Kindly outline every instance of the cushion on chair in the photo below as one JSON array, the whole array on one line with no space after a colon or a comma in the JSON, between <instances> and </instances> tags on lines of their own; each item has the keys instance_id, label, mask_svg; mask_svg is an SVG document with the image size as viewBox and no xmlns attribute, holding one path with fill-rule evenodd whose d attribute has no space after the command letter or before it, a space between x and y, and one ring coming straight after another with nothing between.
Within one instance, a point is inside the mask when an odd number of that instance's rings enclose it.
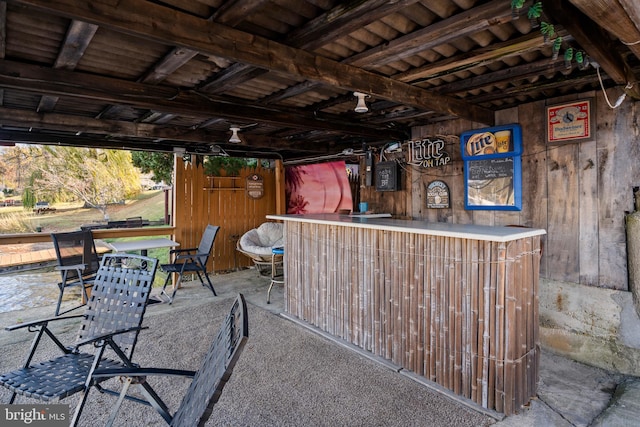
<instances>
[{"instance_id":1,"label":"cushion on chair","mask_svg":"<svg viewBox=\"0 0 640 427\"><path fill-rule=\"evenodd\" d=\"M272 256L272 248L284 246L283 227L283 223L270 222L262 223L259 227L250 230L241 236L239 243L242 250L246 252L261 255Z\"/></svg>"}]
</instances>

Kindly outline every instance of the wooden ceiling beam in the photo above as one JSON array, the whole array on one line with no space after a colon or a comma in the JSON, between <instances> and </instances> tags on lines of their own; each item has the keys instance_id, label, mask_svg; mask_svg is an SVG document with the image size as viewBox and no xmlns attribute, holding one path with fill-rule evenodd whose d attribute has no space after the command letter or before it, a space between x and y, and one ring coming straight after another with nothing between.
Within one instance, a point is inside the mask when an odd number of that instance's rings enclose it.
<instances>
[{"instance_id":1,"label":"wooden ceiling beam","mask_svg":"<svg viewBox=\"0 0 640 427\"><path fill-rule=\"evenodd\" d=\"M262 98L258 101L260 105L267 105L276 103L284 100L288 98L294 97L302 94L316 87L321 86L319 82L305 81L304 82L294 85L282 90Z\"/></svg>"},{"instance_id":2,"label":"wooden ceiling beam","mask_svg":"<svg viewBox=\"0 0 640 427\"><path fill-rule=\"evenodd\" d=\"M617 84L626 86L630 83L638 81L630 67L616 50L608 34L604 32L602 28L575 6L565 0L543 0L544 13L551 19L559 23L569 31L578 43L592 59L596 61L599 65ZM640 85L635 84L631 87L625 87L625 92L635 99L640 99Z\"/></svg>"},{"instance_id":3,"label":"wooden ceiling beam","mask_svg":"<svg viewBox=\"0 0 640 427\"><path fill-rule=\"evenodd\" d=\"M184 65L197 55L198 51L182 47L175 47L144 76L139 81L143 83L156 84L166 79L167 76L171 74ZM237 0L235 1L228 1L208 20L215 21L230 26L234 26L238 24L249 14L253 13L263 7L267 0Z\"/></svg>"},{"instance_id":4,"label":"wooden ceiling beam","mask_svg":"<svg viewBox=\"0 0 640 427\"><path fill-rule=\"evenodd\" d=\"M135 36L192 49L259 67L310 80L323 82L347 91L363 91L380 98L405 103L419 108L444 112L482 124L493 125L496 119L493 111L453 98L432 93L428 91L302 50L290 47L256 35L246 33L229 27L165 8L159 5L139 0L107 4L88 0L17 0L18 3L70 18L82 20Z\"/></svg>"},{"instance_id":5,"label":"wooden ceiling beam","mask_svg":"<svg viewBox=\"0 0 640 427\"><path fill-rule=\"evenodd\" d=\"M472 8L443 20L430 25L350 57L342 62L352 65L369 69L376 68L389 63L401 60L440 45L445 44L459 38L485 30L490 27L513 20L510 2L503 0L494 0L488 3Z\"/></svg>"},{"instance_id":6,"label":"wooden ceiling beam","mask_svg":"<svg viewBox=\"0 0 640 427\"><path fill-rule=\"evenodd\" d=\"M194 129L179 127L111 120L104 120L72 115L49 113L36 113L31 111L6 108L0 108L0 121L6 129L12 129L22 142L26 141L37 143L63 137L67 139L71 136L83 134L83 138L90 138L99 135L110 138L121 145L125 143L136 147L136 139L147 145L149 140L158 143L162 141L173 146L208 146L214 143L226 143L229 137L228 132L213 131L205 129ZM292 149L305 151L300 144L281 138L276 138L260 135L243 134L241 147L245 148L249 146L253 149ZM52 130L61 134L53 134ZM46 129L50 133L43 133ZM33 136L31 140L29 134Z\"/></svg>"},{"instance_id":7,"label":"wooden ceiling beam","mask_svg":"<svg viewBox=\"0 0 640 427\"><path fill-rule=\"evenodd\" d=\"M98 100L106 103L126 105L185 116L201 117L205 116L222 117L234 120L256 121L288 126L294 123L298 127L312 129L321 129L325 131L377 138L385 135L390 138L400 138L406 132L355 123L343 117L327 115L318 115L302 111L261 107L235 99L215 98L189 91L160 86L153 86L117 79L24 64L0 60L0 87L13 88L41 94Z\"/></svg>"},{"instance_id":8,"label":"wooden ceiling beam","mask_svg":"<svg viewBox=\"0 0 640 427\"><path fill-rule=\"evenodd\" d=\"M231 26L236 26L247 18L246 17L260 11L264 6L268 4L269 0L228 0L223 2L220 8L211 16L210 20Z\"/></svg>"},{"instance_id":9,"label":"wooden ceiling beam","mask_svg":"<svg viewBox=\"0 0 640 427\"><path fill-rule=\"evenodd\" d=\"M590 74L586 74L577 78L573 77L569 78L565 76L564 78L559 78L552 80L542 79L539 81L522 85L505 88L498 92L494 92L476 97L477 101L481 103L503 99L507 96L516 96L520 95L527 96L527 93L540 92L544 92L545 90L561 88L570 84L576 86L590 86L597 82L597 76Z\"/></svg>"},{"instance_id":10,"label":"wooden ceiling beam","mask_svg":"<svg viewBox=\"0 0 640 427\"><path fill-rule=\"evenodd\" d=\"M10 142L30 144L55 145L110 149L133 150L142 150L168 152L173 151L173 147L170 142L137 141L133 143L130 139L114 137L112 138L107 137L101 138L94 136L86 136L57 134L21 131L0 129L0 142Z\"/></svg>"},{"instance_id":11,"label":"wooden ceiling beam","mask_svg":"<svg viewBox=\"0 0 640 427\"><path fill-rule=\"evenodd\" d=\"M375 21L417 2L417 0L398 0L394 1L384 0L372 0L368 1L352 0L338 5L329 11L319 16L300 28L289 33L286 38L286 44L307 50L314 50L327 44Z\"/></svg>"},{"instance_id":12,"label":"wooden ceiling beam","mask_svg":"<svg viewBox=\"0 0 640 427\"><path fill-rule=\"evenodd\" d=\"M165 80L170 75L197 55L197 52L193 50L180 47L174 48L168 53L141 77L138 81L142 83L153 84L157 84Z\"/></svg>"},{"instance_id":13,"label":"wooden ceiling beam","mask_svg":"<svg viewBox=\"0 0 640 427\"><path fill-rule=\"evenodd\" d=\"M4 1L0 3L0 59L4 59L6 54L7 26L6 17L7 19L7 5Z\"/></svg>"},{"instance_id":14,"label":"wooden ceiling beam","mask_svg":"<svg viewBox=\"0 0 640 427\"><path fill-rule=\"evenodd\" d=\"M54 64L54 68L62 68L67 70L71 70L75 69L96 33L99 26L79 21L72 21L69 27L62 47Z\"/></svg>"},{"instance_id":15,"label":"wooden ceiling beam","mask_svg":"<svg viewBox=\"0 0 640 427\"><path fill-rule=\"evenodd\" d=\"M637 0L602 0L598 1L588 0L568 0L575 6L588 16L601 27L619 39L628 46L631 51L640 59L640 44L633 44L640 41L640 5Z\"/></svg>"},{"instance_id":16,"label":"wooden ceiling beam","mask_svg":"<svg viewBox=\"0 0 640 427\"><path fill-rule=\"evenodd\" d=\"M200 85L199 84L198 90L211 94L221 93L227 91L231 88L237 86L262 75L268 73L268 70L254 67L250 65L239 63L235 63L211 77Z\"/></svg>"},{"instance_id":17,"label":"wooden ceiling beam","mask_svg":"<svg viewBox=\"0 0 640 427\"><path fill-rule=\"evenodd\" d=\"M308 50L313 50L344 36L361 27L417 1L418 0L401 0L393 2L386 0L376 0L365 2L361 0L352 0L348 3L340 4L301 27L287 34L284 42L290 46ZM245 64L235 64L214 76L200 87L208 93L219 93L244 83L269 72L269 70L255 67ZM268 104L298 95L303 92L321 84L318 82L305 82L283 90L268 99L262 99L260 103ZM222 7L231 7L232 2L228 2ZM226 23L215 19L216 22Z\"/></svg>"},{"instance_id":18,"label":"wooden ceiling beam","mask_svg":"<svg viewBox=\"0 0 640 427\"><path fill-rule=\"evenodd\" d=\"M174 72L195 57L198 53L198 51L182 47L174 47L170 52L142 76L138 81L142 83L153 84L157 84L163 81ZM214 16L208 19L211 20L215 19L219 22L227 25L234 26L242 21L244 17L239 11L246 13L252 13L264 5L265 0L238 0L226 2L223 8L219 9ZM155 120L157 124L171 119L172 115L164 115Z\"/></svg>"},{"instance_id":19,"label":"wooden ceiling beam","mask_svg":"<svg viewBox=\"0 0 640 427\"><path fill-rule=\"evenodd\" d=\"M143 123L137 123L125 121L99 119L65 114L49 113L38 113L30 111L7 108L0 108L0 122L7 127L19 127L75 133L111 135L118 137L149 138L154 139L168 139L198 143L209 143L216 138L221 139L225 137L221 132L213 132L203 129L192 129L181 127L165 126Z\"/></svg>"},{"instance_id":20,"label":"wooden ceiling beam","mask_svg":"<svg viewBox=\"0 0 640 427\"><path fill-rule=\"evenodd\" d=\"M446 84L438 86L436 90L441 93L451 94L460 92L485 88L488 86L503 83L512 83L526 79L538 77L549 73L566 72L567 70L563 59L561 58L554 61L546 58L535 62L518 65L487 73Z\"/></svg>"},{"instance_id":21,"label":"wooden ceiling beam","mask_svg":"<svg viewBox=\"0 0 640 427\"><path fill-rule=\"evenodd\" d=\"M476 67L486 65L493 62L539 50L545 46L543 35L538 32L533 32L516 39L495 44L443 60L394 75L393 78L408 83L422 81L440 77L447 74L463 71ZM565 30L557 27L556 32L561 37L570 37Z\"/></svg>"},{"instance_id":22,"label":"wooden ceiling beam","mask_svg":"<svg viewBox=\"0 0 640 427\"><path fill-rule=\"evenodd\" d=\"M88 46L96 33L99 26L75 20L70 24L61 49L54 64L54 68L60 68L68 70L74 70L83 56ZM53 110L58 101L58 97L48 96L43 96L40 100L37 111L47 112Z\"/></svg>"}]
</instances>

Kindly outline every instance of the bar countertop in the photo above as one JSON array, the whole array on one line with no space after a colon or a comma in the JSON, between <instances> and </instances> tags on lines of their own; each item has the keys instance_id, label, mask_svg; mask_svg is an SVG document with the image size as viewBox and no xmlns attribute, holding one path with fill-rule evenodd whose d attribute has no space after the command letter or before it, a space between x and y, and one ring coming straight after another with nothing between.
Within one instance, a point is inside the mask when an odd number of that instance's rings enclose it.
<instances>
[{"instance_id":1,"label":"bar countertop","mask_svg":"<svg viewBox=\"0 0 640 427\"><path fill-rule=\"evenodd\" d=\"M436 223L417 220L411 220L361 216L353 216L337 214L308 214L304 215L268 215L267 219L333 225L381 230L408 232L420 234L500 242L507 242L523 238L546 234L546 230L533 228L477 225L471 224L462 224Z\"/></svg>"}]
</instances>

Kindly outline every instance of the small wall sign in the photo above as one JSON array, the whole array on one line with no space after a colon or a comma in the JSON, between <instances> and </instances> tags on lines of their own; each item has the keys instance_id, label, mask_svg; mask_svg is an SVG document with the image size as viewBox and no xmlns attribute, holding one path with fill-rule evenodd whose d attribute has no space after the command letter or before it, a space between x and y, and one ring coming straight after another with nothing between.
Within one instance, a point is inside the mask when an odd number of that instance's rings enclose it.
<instances>
[{"instance_id":1,"label":"small wall sign","mask_svg":"<svg viewBox=\"0 0 640 427\"><path fill-rule=\"evenodd\" d=\"M263 197L264 193L264 182L262 176L255 174L251 174L246 179L246 193L249 198L256 199Z\"/></svg>"},{"instance_id":2,"label":"small wall sign","mask_svg":"<svg viewBox=\"0 0 640 427\"><path fill-rule=\"evenodd\" d=\"M409 159L408 164L428 168L444 166L451 162L451 158L449 154L444 151L445 143L442 139L430 140L432 139L427 138L417 141L409 141Z\"/></svg>"},{"instance_id":3,"label":"small wall sign","mask_svg":"<svg viewBox=\"0 0 640 427\"><path fill-rule=\"evenodd\" d=\"M384 162L380 162L375 165L375 185L377 191L396 191L400 189L400 177L398 171L398 164L394 161L386 161Z\"/></svg>"},{"instance_id":4,"label":"small wall sign","mask_svg":"<svg viewBox=\"0 0 640 427\"><path fill-rule=\"evenodd\" d=\"M547 143L566 143L584 141L593 139L594 126L591 111L591 98L579 101L551 106L546 107L547 114L546 127L547 139Z\"/></svg>"},{"instance_id":5,"label":"small wall sign","mask_svg":"<svg viewBox=\"0 0 640 427\"><path fill-rule=\"evenodd\" d=\"M428 184L427 189L427 208L450 208L450 196L449 189L446 183L440 180L436 180Z\"/></svg>"}]
</instances>

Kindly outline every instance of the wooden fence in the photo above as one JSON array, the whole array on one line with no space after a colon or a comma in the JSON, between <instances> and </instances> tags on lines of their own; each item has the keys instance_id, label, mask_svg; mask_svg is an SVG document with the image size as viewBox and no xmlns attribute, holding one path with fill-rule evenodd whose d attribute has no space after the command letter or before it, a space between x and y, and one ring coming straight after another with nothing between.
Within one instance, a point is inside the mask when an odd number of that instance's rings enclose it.
<instances>
[{"instance_id":1,"label":"wooden fence","mask_svg":"<svg viewBox=\"0 0 640 427\"><path fill-rule=\"evenodd\" d=\"M227 183L211 182L210 178L204 175L201 166L197 166L192 162L184 162L181 158L177 158L175 183L174 208L175 240L179 242L182 248L197 247L203 232L207 224L221 226L214 247L214 257L210 260L209 271L227 271L252 265L251 259L236 251L236 242L242 234L266 221L266 215L279 212L283 197L278 189L283 186L276 183L282 182L282 167L279 162L274 170L260 167L243 169L238 177ZM247 177L257 173L264 181L264 193L261 198L255 199L248 196L246 189Z\"/></svg>"}]
</instances>

